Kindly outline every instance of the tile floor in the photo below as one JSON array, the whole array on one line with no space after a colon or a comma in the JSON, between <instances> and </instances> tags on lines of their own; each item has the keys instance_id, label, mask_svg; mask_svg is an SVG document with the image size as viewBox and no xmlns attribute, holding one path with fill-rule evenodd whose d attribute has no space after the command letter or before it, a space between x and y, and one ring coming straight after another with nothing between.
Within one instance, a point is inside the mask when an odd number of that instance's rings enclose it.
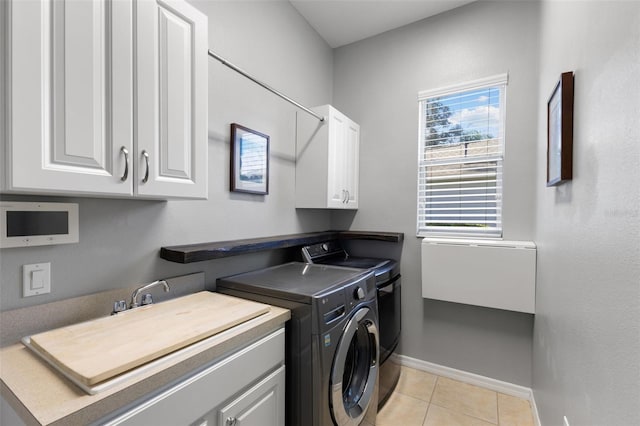
<instances>
[{"instance_id":1,"label":"tile floor","mask_svg":"<svg viewBox=\"0 0 640 426\"><path fill-rule=\"evenodd\" d=\"M488 426L492 425L509 426L535 426L529 401L490 390L403 366L398 384L390 398L377 416L376 426Z\"/></svg>"}]
</instances>

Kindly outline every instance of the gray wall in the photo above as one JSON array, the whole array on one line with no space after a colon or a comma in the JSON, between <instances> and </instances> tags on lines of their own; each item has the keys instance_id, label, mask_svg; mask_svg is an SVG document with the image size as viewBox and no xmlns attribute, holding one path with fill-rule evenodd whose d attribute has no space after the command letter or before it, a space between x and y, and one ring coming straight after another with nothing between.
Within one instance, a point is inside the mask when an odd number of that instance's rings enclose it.
<instances>
[{"instance_id":1,"label":"gray wall","mask_svg":"<svg viewBox=\"0 0 640 426\"><path fill-rule=\"evenodd\" d=\"M80 243L58 246L5 249L1 251L0 309L5 310L117 288L196 271L205 271L208 286L212 285L216 277L281 261L283 252L256 254L186 265L172 263L159 259L160 246L257 237L329 229L330 213L318 211L296 211L294 207L295 108L210 58L209 63L209 199L205 201L169 201L165 202L54 197L21 197L4 195L3 199L74 201L80 203ZM309 105L330 104L332 95L332 51L288 2L216 2L192 1L194 5L209 16L209 44L211 49L292 97ZM229 126L232 121L271 135L270 194L266 196L245 195L229 192ZM52 294L22 299L22 264L52 262Z\"/></svg>"},{"instance_id":2,"label":"gray wall","mask_svg":"<svg viewBox=\"0 0 640 426\"><path fill-rule=\"evenodd\" d=\"M537 311L535 319L533 351L533 388L543 425L560 425L565 414L571 425L640 425L640 177L640 137L637 130L640 113L640 2L544 2L542 6L540 80L538 119L536 202L538 256ZM573 181L556 188L545 188L546 159L545 142L546 120L546 102L561 72L575 70Z\"/></svg>"},{"instance_id":3,"label":"gray wall","mask_svg":"<svg viewBox=\"0 0 640 426\"><path fill-rule=\"evenodd\" d=\"M209 65L209 201L147 201L6 196L2 198L72 201L80 202L80 244L0 251L0 309L4 310L129 286L159 278L203 270L210 287L217 276L281 261L286 252L264 253L186 265L168 263L157 257L160 246L338 228L402 231L407 236L402 247L394 245L391 256L403 259L403 340L401 352L409 356L527 386L533 386L543 424L560 425L565 414L573 425L640 425L640 363L640 226L640 142L636 126L640 111L640 2L479 2L332 52L287 2L194 2L210 18L210 47L295 98L312 106L332 102L362 126L361 169L361 207L356 213L294 210L295 109L212 60ZM504 224L506 239L534 239L538 245L537 310L535 321L529 315L421 299L419 239L415 238L417 123L417 91L509 71ZM546 101L560 72L576 70L574 180L557 188L545 188ZM230 122L237 122L272 135L271 194L265 197L228 193L228 138ZM21 264L52 261L53 294L21 299ZM352 243L354 251L373 256L389 249L385 243Z\"/></svg>"},{"instance_id":4,"label":"gray wall","mask_svg":"<svg viewBox=\"0 0 640 426\"><path fill-rule=\"evenodd\" d=\"M334 105L361 125L360 208L356 214L337 212L332 214L332 226L341 228L403 231L405 235L401 266L403 277L403 325L401 354L526 386L531 385L531 348L533 319L530 315L423 299L421 295L420 268L420 239L416 238L418 122L417 95L420 91L508 72L506 147L504 173L504 239L532 240L534 230L534 193L536 140L538 20L538 3L478 2L336 50L334 60Z\"/></svg>"},{"instance_id":5,"label":"gray wall","mask_svg":"<svg viewBox=\"0 0 640 426\"><path fill-rule=\"evenodd\" d=\"M0 104L0 140L5 140L5 104L4 100L6 99L5 90L5 74L6 50L6 42L8 38L6 34L4 25L0 25L0 36L2 41L0 41L0 97L3 101ZM5 22L7 10L7 2L2 1L0 4L0 22ZM2 170L4 170L4 161L5 156L4 149L0 149L0 165L2 165ZM0 172L0 188L4 187L4 173Z\"/></svg>"}]
</instances>

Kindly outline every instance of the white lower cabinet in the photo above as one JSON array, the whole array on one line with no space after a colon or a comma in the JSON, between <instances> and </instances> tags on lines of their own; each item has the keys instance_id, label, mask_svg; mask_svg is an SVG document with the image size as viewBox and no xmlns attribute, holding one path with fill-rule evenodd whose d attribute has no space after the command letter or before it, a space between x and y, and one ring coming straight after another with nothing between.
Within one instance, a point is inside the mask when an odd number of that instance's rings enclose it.
<instances>
[{"instance_id":1,"label":"white lower cabinet","mask_svg":"<svg viewBox=\"0 0 640 426\"><path fill-rule=\"evenodd\" d=\"M199 426L203 425L236 426L280 426L284 424L284 407L285 367L282 366L246 392L241 395L222 408L216 408L195 425Z\"/></svg>"},{"instance_id":2,"label":"white lower cabinet","mask_svg":"<svg viewBox=\"0 0 640 426\"><path fill-rule=\"evenodd\" d=\"M96 423L100 425L171 425L214 426L284 426L284 406L285 377L284 354L284 327L240 350L201 368L152 395Z\"/></svg>"}]
</instances>

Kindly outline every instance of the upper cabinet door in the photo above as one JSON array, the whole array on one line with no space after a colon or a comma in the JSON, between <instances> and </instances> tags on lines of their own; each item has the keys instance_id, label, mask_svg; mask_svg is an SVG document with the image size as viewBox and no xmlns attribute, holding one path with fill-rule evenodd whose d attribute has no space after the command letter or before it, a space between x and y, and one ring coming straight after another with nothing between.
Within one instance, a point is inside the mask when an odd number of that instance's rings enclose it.
<instances>
[{"instance_id":1,"label":"upper cabinet door","mask_svg":"<svg viewBox=\"0 0 640 426\"><path fill-rule=\"evenodd\" d=\"M347 193L347 208L354 209L358 208L359 174L359 152L360 130L359 125L354 122L349 120L345 129L345 135L344 146L346 163L344 180Z\"/></svg>"},{"instance_id":2,"label":"upper cabinet door","mask_svg":"<svg viewBox=\"0 0 640 426\"><path fill-rule=\"evenodd\" d=\"M327 118L322 122L302 113L297 114L296 167L296 208L358 209L359 173L359 144L360 130L359 125L331 106L325 105L312 109L317 113Z\"/></svg>"},{"instance_id":3,"label":"upper cabinet door","mask_svg":"<svg viewBox=\"0 0 640 426\"><path fill-rule=\"evenodd\" d=\"M155 197L184 197L207 198L207 58L207 17L185 2L176 0L137 0L136 5L137 35L136 117L137 121L135 162L137 167L136 195Z\"/></svg>"},{"instance_id":4,"label":"upper cabinet door","mask_svg":"<svg viewBox=\"0 0 640 426\"><path fill-rule=\"evenodd\" d=\"M331 208L345 208L347 196L347 189L345 183L345 178L347 171L348 164L344 144L344 137L348 124L348 118L331 107L328 118L329 122L328 159L328 175L327 196L328 194L327 206Z\"/></svg>"},{"instance_id":5,"label":"upper cabinet door","mask_svg":"<svg viewBox=\"0 0 640 426\"><path fill-rule=\"evenodd\" d=\"M331 106L329 110L328 171L328 197L327 204L328 208L347 209L358 209L359 164L359 140L360 126Z\"/></svg>"},{"instance_id":6,"label":"upper cabinet door","mask_svg":"<svg viewBox=\"0 0 640 426\"><path fill-rule=\"evenodd\" d=\"M10 189L20 191L127 195L133 192L131 164L127 164L127 154L132 152L133 126L133 82L132 3L104 0L86 1L63 1L32 0L9 2L8 21L10 36L8 70L8 164L7 184Z\"/></svg>"}]
</instances>

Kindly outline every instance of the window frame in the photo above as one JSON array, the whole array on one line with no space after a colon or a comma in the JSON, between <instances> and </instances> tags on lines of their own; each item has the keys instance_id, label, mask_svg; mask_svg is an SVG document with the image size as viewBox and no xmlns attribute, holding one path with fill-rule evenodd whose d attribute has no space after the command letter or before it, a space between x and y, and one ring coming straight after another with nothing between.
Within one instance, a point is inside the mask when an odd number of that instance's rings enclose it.
<instances>
[{"instance_id":1,"label":"window frame","mask_svg":"<svg viewBox=\"0 0 640 426\"><path fill-rule=\"evenodd\" d=\"M502 210L504 186L503 175L506 146L506 95L508 84L508 74L504 73L489 77L429 90L418 91L418 154L417 158L418 162L417 190L416 233L417 237L475 238L484 239L503 239L503 214ZM492 156L486 156L485 162L497 161L496 167L497 177L500 181L496 195L496 229L473 230L469 228L461 231L462 226L456 227L459 229L449 229L444 225L434 227L439 229L428 229L426 224L421 226L420 216L426 216L428 210L426 206L427 196L420 196L426 184L421 184L421 175L426 176L429 165L424 155L426 144L425 134L426 126L426 117L424 113L425 103L439 97L446 97L454 95L492 87L499 88L500 121L499 126L500 151L498 155ZM462 165L481 161L482 157L480 156L466 161L451 161Z\"/></svg>"}]
</instances>

